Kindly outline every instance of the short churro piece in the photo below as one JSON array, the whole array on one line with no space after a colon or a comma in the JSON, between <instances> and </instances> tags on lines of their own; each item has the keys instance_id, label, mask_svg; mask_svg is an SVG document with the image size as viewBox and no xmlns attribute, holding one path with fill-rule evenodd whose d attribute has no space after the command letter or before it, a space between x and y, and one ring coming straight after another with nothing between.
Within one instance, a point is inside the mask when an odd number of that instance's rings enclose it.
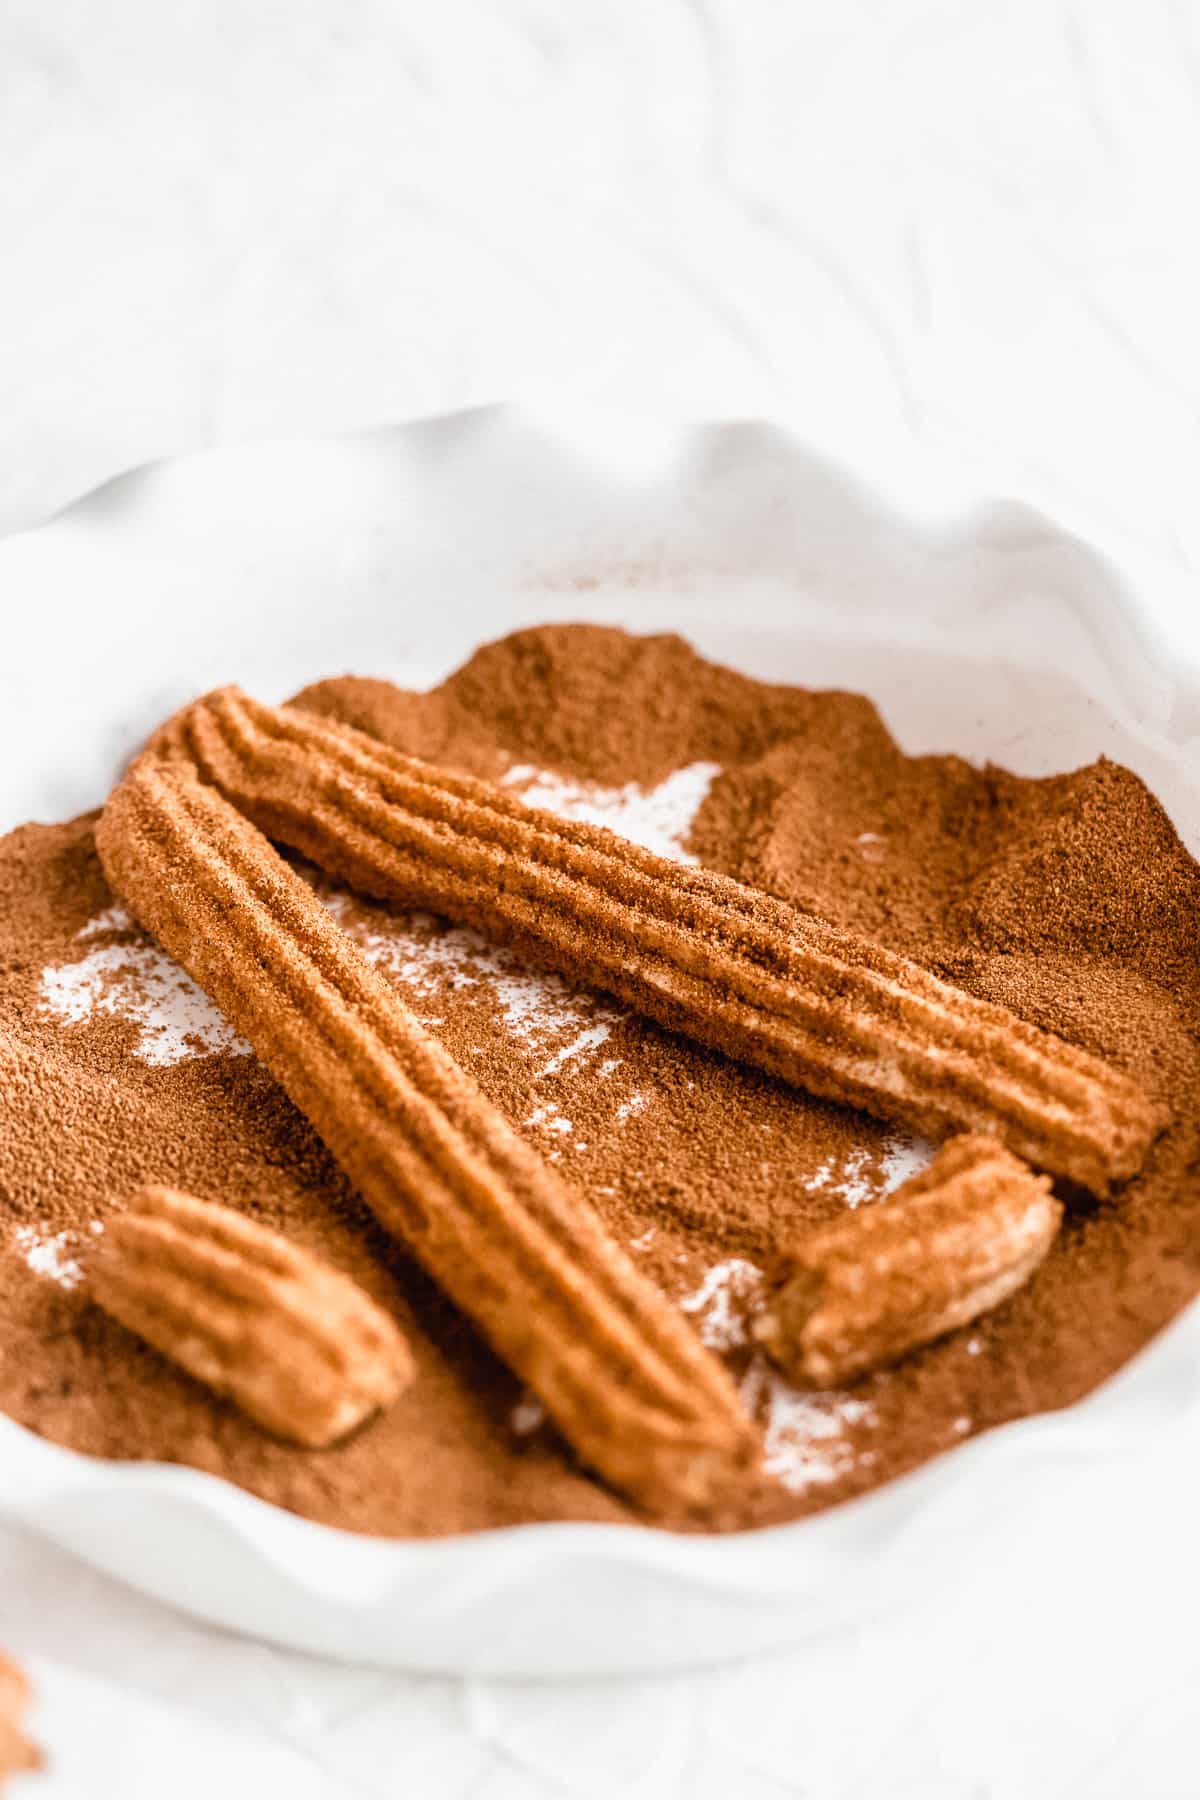
<instances>
[{"instance_id":1,"label":"short churro piece","mask_svg":"<svg viewBox=\"0 0 1200 1800\"><path fill-rule=\"evenodd\" d=\"M374 1211L535 1392L585 1463L646 1506L669 1511L712 1506L753 1470L758 1441L728 1375L679 1314L606 1236L595 1217L523 1140L397 997L258 830L187 768L143 756L109 798L96 833L105 871L116 893L227 1014L320 1134Z\"/></svg>"},{"instance_id":2,"label":"short churro piece","mask_svg":"<svg viewBox=\"0 0 1200 1800\"><path fill-rule=\"evenodd\" d=\"M410 1348L394 1321L348 1277L237 1211L163 1188L143 1188L125 1210L110 1221L87 1265L92 1295L102 1309L275 1435L310 1448L324 1448L344 1437L399 1396L414 1378Z\"/></svg>"},{"instance_id":3,"label":"short churro piece","mask_svg":"<svg viewBox=\"0 0 1200 1800\"><path fill-rule=\"evenodd\" d=\"M1051 1194L1049 1179L1034 1173L993 1139L964 1135L947 1143L925 1170L901 1186L894 1195L813 1233L783 1257L754 1336L792 1379L814 1387L840 1386L964 1325L995 1306L1025 1283L1047 1252L1060 1226L1063 1208Z\"/></svg>"},{"instance_id":4,"label":"short churro piece","mask_svg":"<svg viewBox=\"0 0 1200 1800\"><path fill-rule=\"evenodd\" d=\"M447 772L389 749L364 734L293 710L265 707L232 688L212 693L170 722L155 744L163 754L189 760L264 831L364 892L399 904L429 908L515 946L570 976L608 991L657 1022L805 1089L937 1138L965 1129L990 1133L1033 1164L1102 1195L1137 1171L1166 1117L1134 1081L1094 1056L942 981L910 960L721 875L667 861L603 829L560 819L482 781Z\"/></svg>"},{"instance_id":5,"label":"short churro piece","mask_svg":"<svg viewBox=\"0 0 1200 1800\"><path fill-rule=\"evenodd\" d=\"M32 1694L28 1680L19 1665L4 1653L0 1651L0 1792L5 1792L8 1777L42 1768L43 1759L40 1752L25 1735L24 1722L32 1702Z\"/></svg>"}]
</instances>

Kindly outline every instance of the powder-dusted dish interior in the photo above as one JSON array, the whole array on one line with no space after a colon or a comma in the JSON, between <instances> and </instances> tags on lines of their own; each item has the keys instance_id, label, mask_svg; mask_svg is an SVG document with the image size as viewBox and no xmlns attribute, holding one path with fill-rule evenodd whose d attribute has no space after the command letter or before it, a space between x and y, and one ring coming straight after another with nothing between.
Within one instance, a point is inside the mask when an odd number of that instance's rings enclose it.
<instances>
[{"instance_id":1,"label":"powder-dusted dish interior","mask_svg":"<svg viewBox=\"0 0 1200 1800\"><path fill-rule=\"evenodd\" d=\"M375 906L309 872L330 910L524 1135L550 1160L729 1365L765 1434L767 1475L729 1524L759 1524L808 1512L866 1488L994 1423L1074 1399L1118 1365L1193 1294L1197 1283L1197 871L1140 781L1109 763L1037 783L945 758L904 759L862 698L765 687L698 661L682 643L574 627L527 632L483 651L435 694L412 696L372 681L330 681L302 696L303 705L447 767L479 774L568 817L594 819L669 856L693 859L862 932L1133 1075L1172 1115L1138 1177L1109 1205L1079 1201L1032 1281L982 1320L839 1393L791 1388L754 1344L766 1265L787 1239L880 1199L928 1158L929 1147L666 1034L461 928ZM6 1211L0 1400L23 1423L84 1451L190 1461L316 1519L377 1533L427 1535L530 1519L638 1517L623 1501L576 1468L539 1408L367 1214L308 1127L202 993L131 923L103 884L89 821L17 831L3 845L0 1022L6 1101L0 1180ZM417 1378L393 1408L339 1448L309 1454L274 1441L104 1318L89 1301L83 1272L106 1215L144 1181L236 1205L346 1270L401 1320L416 1354Z\"/></svg>"}]
</instances>

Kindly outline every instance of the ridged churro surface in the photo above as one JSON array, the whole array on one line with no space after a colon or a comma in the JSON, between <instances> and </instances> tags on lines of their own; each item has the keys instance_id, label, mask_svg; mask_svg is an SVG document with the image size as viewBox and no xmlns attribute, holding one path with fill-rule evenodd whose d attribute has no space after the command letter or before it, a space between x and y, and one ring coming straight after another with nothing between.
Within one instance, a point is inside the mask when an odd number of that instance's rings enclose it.
<instances>
[{"instance_id":1,"label":"ridged churro surface","mask_svg":"<svg viewBox=\"0 0 1200 1800\"><path fill-rule=\"evenodd\" d=\"M799 1241L778 1259L765 1309L756 1323L755 1336L781 1368L804 1384L830 1388L851 1381L983 1316L1023 1285L1045 1257L1062 1221L1063 1207L1051 1194L1049 1178L1037 1175L994 1140L965 1134L945 1144L927 1168L904 1183L884 1204L863 1208Z\"/></svg>"},{"instance_id":2,"label":"ridged churro surface","mask_svg":"<svg viewBox=\"0 0 1200 1800\"><path fill-rule=\"evenodd\" d=\"M1033 1164L1102 1196L1136 1172L1166 1117L1134 1081L1094 1056L936 978L917 963L723 876L667 860L596 826L565 821L493 786L400 754L356 731L262 704L230 687L210 695L177 717L156 742L159 752L193 764L267 833L364 892L406 906L424 906L533 954L565 974L609 991L657 1022L819 1095L859 1108L934 1139L964 1130L993 1134Z\"/></svg>"},{"instance_id":3,"label":"ridged churro surface","mask_svg":"<svg viewBox=\"0 0 1200 1800\"><path fill-rule=\"evenodd\" d=\"M340 1440L397 1399L414 1377L411 1351L393 1320L344 1274L233 1208L160 1187L140 1189L100 1236L86 1267L89 1292L109 1315L281 1439L311 1448L324 1448Z\"/></svg>"},{"instance_id":4,"label":"ridged churro surface","mask_svg":"<svg viewBox=\"0 0 1200 1800\"><path fill-rule=\"evenodd\" d=\"M400 1239L540 1399L581 1459L648 1508L677 1512L712 1507L745 1480L754 1462L756 1437L724 1369L674 1309L606 1236L588 1207L522 1139L388 986L261 834L185 765L142 757L109 798L96 835L107 878L145 926L219 1004L319 1133L385 1227Z\"/></svg>"}]
</instances>

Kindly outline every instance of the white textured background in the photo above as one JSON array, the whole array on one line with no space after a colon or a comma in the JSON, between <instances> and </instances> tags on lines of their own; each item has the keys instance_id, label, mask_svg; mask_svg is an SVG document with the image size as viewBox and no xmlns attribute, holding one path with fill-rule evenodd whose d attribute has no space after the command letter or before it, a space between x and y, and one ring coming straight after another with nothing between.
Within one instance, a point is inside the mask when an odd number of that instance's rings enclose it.
<instances>
[{"instance_id":1,"label":"white textured background","mask_svg":"<svg viewBox=\"0 0 1200 1800\"><path fill-rule=\"evenodd\" d=\"M0 527L27 525L116 470L164 453L251 437L343 429L513 397L570 409L611 403L682 415L771 414L852 467L895 473L914 441L958 462L982 491L1018 495L1116 548L1123 540L1198 578L1200 447L1200 7L1189 0L1098 3L811 0L442 0L430 7L375 0L0 0ZM0 1533L0 1631L14 1646L122 1683L138 1701L86 1708L78 1681L46 1678L61 1702L44 1733L67 1745L76 1703L91 1732L146 1731L146 1695L259 1735L254 1790L281 1791L303 1766L317 1792L488 1800L546 1796L870 1800L1196 1800L1200 1648L1188 1608L1196 1590L1157 1551L1188 1540L1187 1507L1167 1445L1158 1462L1125 1471L1104 1511L1128 1522L1118 1542L1089 1533L1087 1486L1065 1483L1046 1536L1059 1551L1034 1581L982 1560L969 1590L785 1658L685 1678L561 1687L397 1678L321 1665L188 1625L25 1541ZM175 1794L210 1789L211 1763L198 1756L175 1774ZM99 1774L58 1781L58 1796L111 1793ZM228 1791L240 1795L249 1752L229 1739Z\"/></svg>"}]
</instances>

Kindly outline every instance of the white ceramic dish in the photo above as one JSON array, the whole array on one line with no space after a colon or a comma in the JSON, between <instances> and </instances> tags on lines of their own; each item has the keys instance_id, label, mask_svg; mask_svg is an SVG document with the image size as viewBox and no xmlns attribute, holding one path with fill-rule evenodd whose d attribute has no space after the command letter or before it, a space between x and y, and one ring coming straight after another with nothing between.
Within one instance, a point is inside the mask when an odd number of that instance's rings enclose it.
<instances>
[{"instance_id":1,"label":"white ceramic dish","mask_svg":"<svg viewBox=\"0 0 1200 1800\"><path fill-rule=\"evenodd\" d=\"M179 700L231 678L272 699L319 675L348 669L422 683L446 673L481 640L539 620L574 618L683 632L703 651L759 676L871 693L907 750L950 749L1039 774L1110 754L1139 770L1167 805L1192 852L1200 851L1200 680L1186 631L1191 597L1156 571L1153 614L1097 554L1013 506L965 513L952 481L929 469L927 495L952 509L936 523L928 503L903 513L770 429L737 425L667 433L636 421L564 434L502 410L359 439L225 452L163 465L117 481L41 530L0 544L0 598L15 654L0 676L0 828L28 817L59 818L99 802L124 753ZM691 1540L634 1528L550 1524L423 1544L365 1540L302 1522L198 1471L85 1460L0 1419L0 1509L129 1582L213 1621L302 1648L405 1668L551 1675L684 1666L781 1644L884 1602L913 1578L948 1581L1003 1519L1030 1521L1064 1465L1132 1454L1146 1435L1168 1429L1200 1435L1200 1309L1195 1309L1086 1404L975 1439L904 1481L809 1522L736 1537Z\"/></svg>"}]
</instances>

